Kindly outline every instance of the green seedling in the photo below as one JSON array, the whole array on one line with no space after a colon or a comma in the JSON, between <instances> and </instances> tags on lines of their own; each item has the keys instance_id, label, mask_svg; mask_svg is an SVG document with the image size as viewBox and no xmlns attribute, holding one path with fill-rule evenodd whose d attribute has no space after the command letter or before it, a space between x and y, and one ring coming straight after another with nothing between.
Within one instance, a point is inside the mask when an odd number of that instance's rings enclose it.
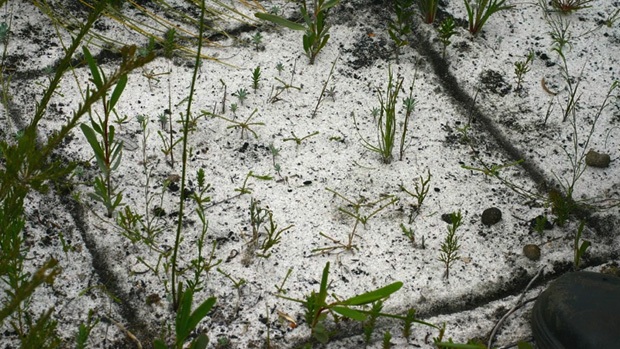
<instances>
[{"instance_id":1,"label":"green seedling","mask_svg":"<svg viewBox=\"0 0 620 349\"><path fill-rule=\"evenodd\" d=\"M261 46L263 37L261 33L259 32L256 33L256 34L251 37L251 39L254 45L255 45L255 49L257 52L260 51Z\"/></svg>"},{"instance_id":2,"label":"green seedling","mask_svg":"<svg viewBox=\"0 0 620 349\"><path fill-rule=\"evenodd\" d=\"M530 66L534 56L534 52L530 51L525 61L518 61L514 63L515 68L514 72L516 77L517 83L515 90L519 90L523 87L522 86L523 79L526 73L530 71Z\"/></svg>"},{"instance_id":3,"label":"green seedling","mask_svg":"<svg viewBox=\"0 0 620 349\"><path fill-rule=\"evenodd\" d=\"M404 321L402 334L408 341L411 335L411 327L416 320L415 313L416 313L415 309L411 308L407 312L403 319Z\"/></svg>"},{"instance_id":4,"label":"green seedling","mask_svg":"<svg viewBox=\"0 0 620 349\"><path fill-rule=\"evenodd\" d=\"M175 323L175 332L176 334L175 343L171 348L179 349L184 348L186 344L185 342L189 336L196 328L200 321L206 318L216 301L216 297L210 297L199 305L196 309L192 311L192 307L194 291L190 288L183 290L181 282L179 285L179 291L180 301ZM206 349L209 340L206 334L202 333L189 343L189 348L196 349ZM162 339L156 339L153 344L155 349L170 349Z\"/></svg>"},{"instance_id":5,"label":"green seedling","mask_svg":"<svg viewBox=\"0 0 620 349\"><path fill-rule=\"evenodd\" d=\"M273 93L274 87L272 87L272 90L270 94L269 101L269 102L274 103L281 100L280 95L285 91L289 89L292 89L301 90L301 87L292 85L292 77L291 79L291 83L287 83L277 77L273 78L280 83L281 83L281 86L276 86L275 89L277 91L274 95Z\"/></svg>"},{"instance_id":6,"label":"green seedling","mask_svg":"<svg viewBox=\"0 0 620 349\"><path fill-rule=\"evenodd\" d=\"M232 125L227 126L227 129L240 129L241 139L245 139L245 133L246 131L250 133L258 140L258 134L251 128L254 126L262 126L266 125L262 122L250 122L258 110L254 108L254 110L248 117L245 121L238 121L224 117L225 116L218 115L211 112L206 111L202 111L202 114L208 116L216 117L226 121L232 124Z\"/></svg>"},{"instance_id":7,"label":"green seedling","mask_svg":"<svg viewBox=\"0 0 620 349\"><path fill-rule=\"evenodd\" d=\"M268 225L263 226L265 235L265 237L260 244L259 248L262 252L257 254L258 257L264 258L268 258L272 255L267 251L271 248L280 243L282 233L294 227L294 225L289 225L284 228L278 229L278 225L274 222L273 217L273 213L270 211L268 211Z\"/></svg>"},{"instance_id":8,"label":"green seedling","mask_svg":"<svg viewBox=\"0 0 620 349\"><path fill-rule=\"evenodd\" d=\"M400 226L404 236L414 245L414 248L416 246L415 237L415 233L413 229L414 228L408 228L403 224L401 222Z\"/></svg>"},{"instance_id":9,"label":"green seedling","mask_svg":"<svg viewBox=\"0 0 620 349\"><path fill-rule=\"evenodd\" d=\"M280 151L280 149L275 147L273 143L268 144L268 148L272 156L272 164L278 175L281 169L280 164L279 165L276 161L276 159L279 155Z\"/></svg>"},{"instance_id":10,"label":"green seedling","mask_svg":"<svg viewBox=\"0 0 620 349\"><path fill-rule=\"evenodd\" d=\"M287 292L284 288L284 286L286 282L293 270L293 268L289 268L285 277L280 285L281 286L275 285L278 294L286 294Z\"/></svg>"},{"instance_id":11,"label":"green seedling","mask_svg":"<svg viewBox=\"0 0 620 349\"><path fill-rule=\"evenodd\" d=\"M465 5L468 17L469 26L469 30L472 35L475 35L481 31L484 25L490 17L492 15L497 12L510 9L515 6L505 5L506 0L464 0Z\"/></svg>"},{"instance_id":12,"label":"green seedling","mask_svg":"<svg viewBox=\"0 0 620 349\"><path fill-rule=\"evenodd\" d=\"M368 202L368 199L362 197L360 200L355 201L346 197L332 189L326 187L326 190L347 202L347 207L351 207L353 209L347 209L340 207L337 209L342 213L353 218L365 226L369 220L387 207L397 202L399 199L391 195L385 195L376 201ZM362 209L371 209L370 213L366 214L361 213ZM373 208L379 204L379 207L373 210Z\"/></svg>"},{"instance_id":13,"label":"green seedling","mask_svg":"<svg viewBox=\"0 0 620 349\"><path fill-rule=\"evenodd\" d=\"M534 225L534 231L536 232L542 237L548 221L546 216L542 215L536 217Z\"/></svg>"},{"instance_id":14,"label":"green seedling","mask_svg":"<svg viewBox=\"0 0 620 349\"><path fill-rule=\"evenodd\" d=\"M223 270L219 268L215 269L221 274L232 282L235 289L240 290L241 287L247 283L246 279L240 278L237 280L234 278L229 274L223 271Z\"/></svg>"},{"instance_id":15,"label":"green seedling","mask_svg":"<svg viewBox=\"0 0 620 349\"><path fill-rule=\"evenodd\" d=\"M368 345L370 343L372 335L376 327L376 322L380 315L383 308L383 302L380 300L372 303L370 312L367 317L367 320L363 322L362 327L363 330L365 343Z\"/></svg>"},{"instance_id":16,"label":"green seedling","mask_svg":"<svg viewBox=\"0 0 620 349\"><path fill-rule=\"evenodd\" d=\"M315 136L319 134L319 131L316 131L305 136L301 138L298 137L291 131L292 138L284 138L283 140L284 142L289 141L294 141L298 147L302 142L307 139L311 137Z\"/></svg>"},{"instance_id":17,"label":"green seedling","mask_svg":"<svg viewBox=\"0 0 620 349\"><path fill-rule=\"evenodd\" d=\"M409 224L412 224L416 217L429 191L430 187L429 183L431 178L430 170L428 170L428 174L425 180L421 175L419 178L419 182L415 184L414 191L415 189L415 193L408 190L402 185L398 185L400 189L412 197L416 199L416 204L411 205L412 210L409 216Z\"/></svg>"},{"instance_id":18,"label":"green seedling","mask_svg":"<svg viewBox=\"0 0 620 349\"><path fill-rule=\"evenodd\" d=\"M76 334L75 343L76 341L75 348L78 349L88 349L88 341L91 332L94 327L99 323L99 319L94 319L94 312L92 308L88 312L87 322L79 324L78 333Z\"/></svg>"},{"instance_id":19,"label":"green seedling","mask_svg":"<svg viewBox=\"0 0 620 349\"><path fill-rule=\"evenodd\" d=\"M442 53L443 58L445 59L446 51L447 47L451 44L451 39L453 35L457 33L456 28L456 24L451 16L447 16L441 23L438 28L439 38L443 46Z\"/></svg>"},{"instance_id":20,"label":"green seedling","mask_svg":"<svg viewBox=\"0 0 620 349\"><path fill-rule=\"evenodd\" d=\"M281 9L278 5L274 5L270 8L269 13L277 16L280 13Z\"/></svg>"},{"instance_id":21,"label":"green seedling","mask_svg":"<svg viewBox=\"0 0 620 349\"><path fill-rule=\"evenodd\" d=\"M355 321L364 322L372 311L360 309L362 306L384 300L397 291L403 286L402 282L396 282L369 292L364 293L344 300L340 300L334 296L335 301L328 303L327 299L329 283L328 282L330 262L327 262L323 270L320 286L318 293L313 291L303 299L290 298L282 295L277 296L281 298L302 304L305 309L305 319L312 332L312 336L319 342L324 344L328 342L331 333L324 324L329 313L336 319L342 317ZM401 316L377 312L376 316L388 317L402 320ZM434 325L423 323L433 327Z\"/></svg>"},{"instance_id":22,"label":"green seedling","mask_svg":"<svg viewBox=\"0 0 620 349\"><path fill-rule=\"evenodd\" d=\"M395 54L397 63L399 62L400 52L401 48L408 45L407 35L411 34L411 26L413 14L412 6L415 0L397 0L393 2L393 10L396 16L396 20L390 20L388 27L388 33L395 45ZM420 5L424 0L417 3Z\"/></svg>"},{"instance_id":23,"label":"green seedling","mask_svg":"<svg viewBox=\"0 0 620 349\"><path fill-rule=\"evenodd\" d=\"M332 64L330 71L321 91L318 98L317 103L312 113L312 118L314 118L317 114L318 109L321 104L322 101L324 96L325 96L325 92L327 88L327 86L333 75L334 69L339 57L337 57Z\"/></svg>"},{"instance_id":24,"label":"green seedling","mask_svg":"<svg viewBox=\"0 0 620 349\"><path fill-rule=\"evenodd\" d=\"M523 159L506 164L499 165L495 164L490 165L484 164L482 168L473 167L464 165L461 165L462 168L467 170L481 172L486 176L497 177L500 175L500 171L504 169L519 165L525 160Z\"/></svg>"},{"instance_id":25,"label":"green seedling","mask_svg":"<svg viewBox=\"0 0 620 349\"><path fill-rule=\"evenodd\" d=\"M304 31L303 42L302 40L304 50L310 61L309 64L314 64L316 56L327 43L330 37L329 32L329 26L326 21L329 9L337 5L341 0L312 0L314 10L311 13L308 8L306 0L300 2L300 10L304 20L304 25L293 22L276 15L268 13L256 13L255 16L263 20L266 20L285 27L295 30Z\"/></svg>"},{"instance_id":26,"label":"green seedling","mask_svg":"<svg viewBox=\"0 0 620 349\"><path fill-rule=\"evenodd\" d=\"M439 0L417 0L418 7L423 17L424 22L428 24L432 24L434 22L437 10L437 5L438 7Z\"/></svg>"},{"instance_id":27,"label":"green seedling","mask_svg":"<svg viewBox=\"0 0 620 349\"><path fill-rule=\"evenodd\" d=\"M595 0L551 0L551 5L555 8L563 13L571 13L575 11L591 7L590 3Z\"/></svg>"},{"instance_id":28,"label":"green seedling","mask_svg":"<svg viewBox=\"0 0 620 349\"><path fill-rule=\"evenodd\" d=\"M244 88L241 88L232 94L237 97L238 100L241 105L244 105L244 102L248 95L248 91Z\"/></svg>"},{"instance_id":29,"label":"green seedling","mask_svg":"<svg viewBox=\"0 0 620 349\"><path fill-rule=\"evenodd\" d=\"M409 122L412 116L416 103L415 99L413 97L413 87L415 83L415 75L414 77L414 81L411 86L409 96L403 100L403 104L405 108L405 116L402 128L400 143L399 150L399 160L402 161L404 157L405 150L408 145L406 142L406 137L409 126Z\"/></svg>"},{"instance_id":30,"label":"green seedling","mask_svg":"<svg viewBox=\"0 0 620 349\"><path fill-rule=\"evenodd\" d=\"M115 140L115 130L114 126L110 124L110 116L115 113L114 109L122 94L127 82L127 76L123 76L119 80L109 99L104 95L102 97L103 111L103 119L99 115L96 122L90 114L90 126L87 124L81 124L81 129L93 151L98 167L101 172L100 176L95 178L94 187L94 193L88 194L91 198L102 203L106 209L106 216L111 217L116 208L121 204L122 198L122 191L116 191L117 187L112 182L112 171L116 170L121 163L122 155L123 142ZM99 90L109 81L101 69L100 70L88 49L84 47L83 52L92 76L92 81ZM102 137L100 141L98 137Z\"/></svg>"},{"instance_id":31,"label":"green seedling","mask_svg":"<svg viewBox=\"0 0 620 349\"><path fill-rule=\"evenodd\" d=\"M260 66L257 66L254 70L252 76L252 86L255 91L258 89L261 75L261 71Z\"/></svg>"},{"instance_id":32,"label":"green seedling","mask_svg":"<svg viewBox=\"0 0 620 349\"><path fill-rule=\"evenodd\" d=\"M391 341L392 337L390 332L388 331L387 330L384 334L382 344L382 349L388 349L392 348L392 344Z\"/></svg>"},{"instance_id":33,"label":"green seedling","mask_svg":"<svg viewBox=\"0 0 620 349\"><path fill-rule=\"evenodd\" d=\"M315 249L311 252L318 253L330 253L341 248L344 251L350 251L354 249L358 249L357 245L353 244L353 240L356 235L357 228L360 223L365 226L369 220L387 207L397 202L398 198L388 195L374 202L367 202L367 199L363 198L357 201L354 201L345 197L332 189L326 188L326 190L341 198L347 202L347 208L339 207L338 210L342 213L355 219L354 225L351 231L348 235L348 239L346 244L322 232L318 233L335 244L336 245ZM368 214L362 213L362 209L367 209L371 210L378 205L380 206ZM348 209L349 206L353 209Z\"/></svg>"},{"instance_id":34,"label":"green seedling","mask_svg":"<svg viewBox=\"0 0 620 349\"><path fill-rule=\"evenodd\" d=\"M176 329L177 335L177 344L181 333L184 339L206 315L215 302L215 298L211 298L200 305L196 312L190 315L193 294L195 289L190 288L184 293L182 289L182 282L176 282L180 272L178 265L179 247L182 241L182 233L185 223L185 198L187 174L188 160L188 155L191 151L188 145L193 102L200 65L203 40L198 40L198 45L196 53L190 87L188 93L186 110L184 116L182 113L182 151L180 185L180 194L178 204L178 210L175 235L171 258L165 267L170 276L172 307L177 313ZM201 7L198 38L202 38L205 30L205 6L203 1ZM195 339L191 346L197 345L200 340L200 347L204 349L208 343L206 335L202 334ZM204 218L202 216L203 228L200 239L204 240L207 228ZM169 93L169 110L171 106L171 93ZM205 175L198 173L199 180ZM200 268L196 273L203 272ZM201 277L197 273L196 279ZM204 181L200 185L205 186ZM184 346L181 341L180 347Z\"/></svg>"},{"instance_id":35,"label":"green seedling","mask_svg":"<svg viewBox=\"0 0 620 349\"><path fill-rule=\"evenodd\" d=\"M164 35L163 50L164 57L171 59L173 55L176 48L176 30L173 28L171 28L166 31Z\"/></svg>"},{"instance_id":36,"label":"green seedling","mask_svg":"<svg viewBox=\"0 0 620 349\"><path fill-rule=\"evenodd\" d=\"M234 116L236 116L236 112L238 109L238 105L235 103L231 103L230 108L233 113Z\"/></svg>"},{"instance_id":37,"label":"green seedling","mask_svg":"<svg viewBox=\"0 0 620 349\"><path fill-rule=\"evenodd\" d=\"M445 275L446 279L449 279L450 266L459 258L459 253L460 247L456 233L457 229L461 226L462 222L461 223L462 217L460 211L456 212L458 213L454 213L450 216L452 221L450 226L448 226L448 233L445 238L441 245L440 251L440 255L439 260L443 262L445 266Z\"/></svg>"},{"instance_id":38,"label":"green seedling","mask_svg":"<svg viewBox=\"0 0 620 349\"><path fill-rule=\"evenodd\" d=\"M284 69L284 65L280 62L279 61L276 65L276 70L278 71L278 75L282 75L281 74Z\"/></svg>"},{"instance_id":39,"label":"green seedling","mask_svg":"<svg viewBox=\"0 0 620 349\"><path fill-rule=\"evenodd\" d=\"M160 131L158 129L158 135L162 141L163 146L160 149L162 153L163 153L165 157L170 157L169 161L167 160L168 164L172 167L174 166L174 147L184 140L181 138L179 138L175 140L173 139L171 140L165 135ZM172 132L169 133L172 134Z\"/></svg>"},{"instance_id":40,"label":"green seedling","mask_svg":"<svg viewBox=\"0 0 620 349\"><path fill-rule=\"evenodd\" d=\"M335 101L335 96L337 92L335 86L333 86L325 90L325 96L332 98L332 101L336 102Z\"/></svg>"},{"instance_id":41,"label":"green seedling","mask_svg":"<svg viewBox=\"0 0 620 349\"><path fill-rule=\"evenodd\" d=\"M233 189L240 194L238 195L251 194L252 192L252 188L250 188L248 184L248 179L253 178L261 180L271 180L274 178L273 177L266 175L256 175L251 171L249 171L244 180L242 187L238 188Z\"/></svg>"},{"instance_id":42,"label":"green seedling","mask_svg":"<svg viewBox=\"0 0 620 349\"><path fill-rule=\"evenodd\" d=\"M390 163L393 158L392 152L396 141L396 129L397 125L396 114L396 105L399 93L403 83L403 78L398 78L395 83L391 69L388 72L388 84L385 93L385 98L380 91L378 97L380 105L379 113L377 122L378 138L378 144L374 145L365 139L360 135L361 143L368 149L379 154L384 163Z\"/></svg>"},{"instance_id":43,"label":"green seedling","mask_svg":"<svg viewBox=\"0 0 620 349\"><path fill-rule=\"evenodd\" d=\"M580 265L581 259L591 244L591 242L587 240L580 240L585 226L585 221L581 221L574 239L573 247L574 253L574 260L573 269L578 270ZM582 241L581 243L580 245L580 241Z\"/></svg>"}]
</instances>

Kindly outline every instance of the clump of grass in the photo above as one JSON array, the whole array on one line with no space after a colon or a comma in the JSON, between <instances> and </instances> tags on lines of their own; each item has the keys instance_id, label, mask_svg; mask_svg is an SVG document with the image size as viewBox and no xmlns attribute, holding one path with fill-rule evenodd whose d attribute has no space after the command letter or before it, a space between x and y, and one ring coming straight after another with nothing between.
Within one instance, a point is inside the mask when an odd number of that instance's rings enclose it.
<instances>
[{"instance_id":1,"label":"clump of grass","mask_svg":"<svg viewBox=\"0 0 620 349\"><path fill-rule=\"evenodd\" d=\"M512 8L515 6L504 5L507 0L464 0L465 6L467 11L469 26L469 30L472 35L475 35L479 33L484 25L490 17L492 15L500 11L507 10Z\"/></svg>"},{"instance_id":2,"label":"clump of grass","mask_svg":"<svg viewBox=\"0 0 620 349\"><path fill-rule=\"evenodd\" d=\"M593 2L593 0L551 0L551 5L555 8L563 13L571 13L575 11L591 7L589 4Z\"/></svg>"}]
</instances>

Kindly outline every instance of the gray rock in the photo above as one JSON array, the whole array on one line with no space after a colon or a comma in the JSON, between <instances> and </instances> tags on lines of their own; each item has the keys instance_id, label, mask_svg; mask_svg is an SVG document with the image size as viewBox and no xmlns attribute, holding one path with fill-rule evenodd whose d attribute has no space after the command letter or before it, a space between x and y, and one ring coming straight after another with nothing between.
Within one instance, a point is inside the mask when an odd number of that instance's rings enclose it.
<instances>
[{"instance_id":1,"label":"gray rock","mask_svg":"<svg viewBox=\"0 0 620 349\"><path fill-rule=\"evenodd\" d=\"M601 168L605 168L609 167L610 161L610 156L609 154L601 153L595 151L591 149L590 149L586 155L585 159L586 165L593 167Z\"/></svg>"}]
</instances>

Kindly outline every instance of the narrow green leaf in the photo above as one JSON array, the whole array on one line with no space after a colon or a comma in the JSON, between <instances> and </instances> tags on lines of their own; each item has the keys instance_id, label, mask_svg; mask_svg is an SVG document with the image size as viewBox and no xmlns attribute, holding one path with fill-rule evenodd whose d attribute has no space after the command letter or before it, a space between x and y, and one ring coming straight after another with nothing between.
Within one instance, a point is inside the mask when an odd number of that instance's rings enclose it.
<instances>
[{"instance_id":1,"label":"narrow green leaf","mask_svg":"<svg viewBox=\"0 0 620 349\"><path fill-rule=\"evenodd\" d=\"M319 306L321 306L324 304L327 297L327 285L329 270L330 264L331 263L327 262L324 268L318 296L319 302Z\"/></svg>"},{"instance_id":2,"label":"narrow green leaf","mask_svg":"<svg viewBox=\"0 0 620 349\"><path fill-rule=\"evenodd\" d=\"M195 329L199 322L203 320L207 315L212 308L216 301L216 297L210 297L205 301L193 312L189 318L188 324L188 329L191 331Z\"/></svg>"},{"instance_id":3,"label":"narrow green leaf","mask_svg":"<svg viewBox=\"0 0 620 349\"><path fill-rule=\"evenodd\" d=\"M383 287L379 289L356 296L355 296L344 301L340 304L351 305L361 305L370 303L387 297L393 293L397 291L404 285L399 281Z\"/></svg>"},{"instance_id":4,"label":"narrow green leaf","mask_svg":"<svg viewBox=\"0 0 620 349\"><path fill-rule=\"evenodd\" d=\"M97 88L101 88L103 86L103 82L98 68L96 62L87 48L87 47L83 46L83 51L85 58L90 70L93 77L93 81L97 87Z\"/></svg>"},{"instance_id":5,"label":"narrow green leaf","mask_svg":"<svg viewBox=\"0 0 620 349\"><path fill-rule=\"evenodd\" d=\"M203 349L207 348L209 341L208 337L204 334L200 334L192 343L190 347L190 349Z\"/></svg>"},{"instance_id":6,"label":"narrow green leaf","mask_svg":"<svg viewBox=\"0 0 620 349\"><path fill-rule=\"evenodd\" d=\"M298 30L302 31L306 29L304 26L281 17L272 14L264 13L255 13L255 16L260 19L269 21L282 26L289 28L289 29Z\"/></svg>"},{"instance_id":7,"label":"narrow green leaf","mask_svg":"<svg viewBox=\"0 0 620 349\"><path fill-rule=\"evenodd\" d=\"M156 339L153 343L155 349L168 349L168 348L164 342L160 339Z\"/></svg>"},{"instance_id":8,"label":"narrow green leaf","mask_svg":"<svg viewBox=\"0 0 620 349\"><path fill-rule=\"evenodd\" d=\"M184 341L189 334L191 330L188 326L191 309L192 302L193 298L193 293L191 289L187 289L184 293L182 289L182 284L183 283L179 282L179 288L180 300L176 318L175 328L177 336L177 341Z\"/></svg>"},{"instance_id":9,"label":"narrow green leaf","mask_svg":"<svg viewBox=\"0 0 620 349\"><path fill-rule=\"evenodd\" d=\"M333 307L332 310L348 318L350 318L357 321L362 321L366 320L367 314L365 314L354 309L352 309L345 307Z\"/></svg>"},{"instance_id":10,"label":"narrow green leaf","mask_svg":"<svg viewBox=\"0 0 620 349\"><path fill-rule=\"evenodd\" d=\"M117 83L109 101L109 111L113 110L121 95L127 83L127 75L122 75Z\"/></svg>"},{"instance_id":11,"label":"narrow green leaf","mask_svg":"<svg viewBox=\"0 0 620 349\"><path fill-rule=\"evenodd\" d=\"M327 2L320 8L324 11L325 11L339 4L340 0L331 0Z\"/></svg>"}]
</instances>

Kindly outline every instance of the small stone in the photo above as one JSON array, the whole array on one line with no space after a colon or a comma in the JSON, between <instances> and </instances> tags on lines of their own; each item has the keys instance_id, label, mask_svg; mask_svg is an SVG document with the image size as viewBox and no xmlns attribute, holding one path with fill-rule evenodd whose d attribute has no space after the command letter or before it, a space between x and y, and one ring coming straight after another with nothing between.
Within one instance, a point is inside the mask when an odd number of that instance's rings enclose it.
<instances>
[{"instance_id":1,"label":"small stone","mask_svg":"<svg viewBox=\"0 0 620 349\"><path fill-rule=\"evenodd\" d=\"M493 225L500 221L502 218L502 214L500 210L497 208L493 207L487 209L483 211L481 219L483 224L489 226Z\"/></svg>"},{"instance_id":2,"label":"small stone","mask_svg":"<svg viewBox=\"0 0 620 349\"><path fill-rule=\"evenodd\" d=\"M529 259L533 261L536 261L540 259L541 252L539 247L536 245L532 244L528 244L523 247L523 254Z\"/></svg>"},{"instance_id":3,"label":"small stone","mask_svg":"<svg viewBox=\"0 0 620 349\"><path fill-rule=\"evenodd\" d=\"M445 213L441 215L441 219L446 223L451 224L452 222L452 215L447 213Z\"/></svg>"},{"instance_id":4,"label":"small stone","mask_svg":"<svg viewBox=\"0 0 620 349\"><path fill-rule=\"evenodd\" d=\"M605 168L609 167L610 161L610 156L609 154L601 153L595 151L591 149L590 149L586 155L585 159L586 165L593 167L601 168Z\"/></svg>"}]
</instances>

